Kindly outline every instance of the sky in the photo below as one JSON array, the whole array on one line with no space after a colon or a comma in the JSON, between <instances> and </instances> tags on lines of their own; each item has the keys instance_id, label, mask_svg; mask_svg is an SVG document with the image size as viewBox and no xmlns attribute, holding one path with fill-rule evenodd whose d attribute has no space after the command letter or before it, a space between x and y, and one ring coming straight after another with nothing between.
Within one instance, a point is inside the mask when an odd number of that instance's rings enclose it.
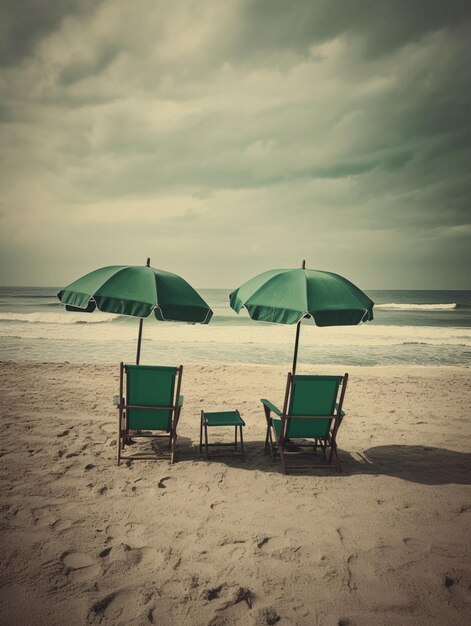
<instances>
[{"instance_id":1,"label":"sky","mask_svg":"<svg viewBox=\"0 0 471 626\"><path fill-rule=\"evenodd\" d=\"M65 285L98 266L145 263L180 274L196 287L234 287L266 269L299 266L304 258L308 267L341 273L362 288L469 289L471 237L471 3L467 0L304 0L133 0L2 0L0 18L0 285Z\"/></svg>"}]
</instances>

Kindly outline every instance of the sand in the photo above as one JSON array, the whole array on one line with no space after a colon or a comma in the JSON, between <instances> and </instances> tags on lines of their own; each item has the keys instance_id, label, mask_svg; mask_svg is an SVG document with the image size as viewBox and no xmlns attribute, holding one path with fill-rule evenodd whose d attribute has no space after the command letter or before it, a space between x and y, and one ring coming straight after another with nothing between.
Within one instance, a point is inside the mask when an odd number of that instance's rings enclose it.
<instances>
[{"instance_id":1,"label":"sand","mask_svg":"<svg viewBox=\"0 0 471 626\"><path fill-rule=\"evenodd\" d=\"M338 436L343 473L321 470L285 477L263 452L264 420L260 396L282 403L286 368L246 366L187 366L182 381L185 404L180 423L178 459L173 467L166 461L138 461L116 467L115 454L117 415L110 401L117 390L117 366L6 363L0 366L1 395L2 557L0 620L2 624L252 625L283 624L348 626L363 625L446 625L471 623L471 482L470 417L471 383L468 368L351 368L345 407L347 415ZM245 420L246 459L200 459L197 447L200 410L232 409L238 407ZM322 367L322 373L344 373L336 368Z\"/></svg>"}]
</instances>

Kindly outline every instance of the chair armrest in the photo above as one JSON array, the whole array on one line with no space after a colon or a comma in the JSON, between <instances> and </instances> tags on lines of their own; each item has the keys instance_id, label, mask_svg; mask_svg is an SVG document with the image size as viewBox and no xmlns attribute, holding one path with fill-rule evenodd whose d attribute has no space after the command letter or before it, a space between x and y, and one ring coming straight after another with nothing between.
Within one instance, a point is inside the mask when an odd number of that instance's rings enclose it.
<instances>
[{"instance_id":1,"label":"chair armrest","mask_svg":"<svg viewBox=\"0 0 471 626\"><path fill-rule=\"evenodd\" d=\"M282 413L275 405L268 400L266 399L261 399L262 404L267 407L270 411L281 417Z\"/></svg>"},{"instance_id":2,"label":"chair armrest","mask_svg":"<svg viewBox=\"0 0 471 626\"><path fill-rule=\"evenodd\" d=\"M182 407L184 402L184 397L183 395L179 395L178 399L177 406Z\"/></svg>"},{"instance_id":3,"label":"chair armrest","mask_svg":"<svg viewBox=\"0 0 471 626\"><path fill-rule=\"evenodd\" d=\"M345 415L345 413L342 409L340 412L340 416L343 418ZM335 408L335 409L338 414L338 412L339 406L337 402Z\"/></svg>"}]
</instances>

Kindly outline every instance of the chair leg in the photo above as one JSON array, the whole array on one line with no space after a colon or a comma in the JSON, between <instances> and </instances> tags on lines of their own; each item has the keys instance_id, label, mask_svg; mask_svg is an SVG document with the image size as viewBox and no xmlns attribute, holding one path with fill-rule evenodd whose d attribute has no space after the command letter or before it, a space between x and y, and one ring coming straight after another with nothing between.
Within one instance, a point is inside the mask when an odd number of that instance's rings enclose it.
<instances>
[{"instance_id":1,"label":"chair leg","mask_svg":"<svg viewBox=\"0 0 471 626\"><path fill-rule=\"evenodd\" d=\"M268 432L268 434L269 448L272 462L275 462L275 456L273 439L271 427L269 427Z\"/></svg>"},{"instance_id":2,"label":"chair leg","mask_svg":"<svg viewBox=\"0 0 471 626\"><path fill-rule=\"evenodd\" d=\"M119 426L118 430L117 449L117 463L118 467L120 465L121 457L121 429Z\"/></svg>"},{"instance_id":3,"label":"chair leg","mask_svg":"<svg viewBox=\"0 0 471 626\"><path fill-rule=\"evenodd\" d=\"M199 450L200 454L202 454L203 440L203 415L204 417L203 411L201 411L200 426L200 431Z\"/></svg>"},{"instance_id":4,"label":"chair leg","mask_svg":"<svg viewBox=\"0 0 471 626\"><path fill-rule=\"evenodd\" d=\"M122 426L122 412L121 407L120 407L118 415L118 428L117 449L117 463L118 467L120 465L121 457L121 448Z\"/></svg>"},{"instance_id":5,"label":"chair leg","mask_svg":"<svg viewBox=\"0 0 471 626\"><path fill-rule=\"evenodd\" d=\"M335 447L335 454L336 464L336 468L338 472L342 472L342 468L340 462L340 460L338 454L337 447Z\"/></svg>"},{"instance_id":6,"label":"chair leg","mask_svg":"<svg viewBox=\"0 0 471 626\"><path fill-rule=\"evenodd\" d=\"M281 462L282 469L282 473L286 475L288 473L285 460L284 455L283 445L279 442L278 445Z\"/></svg>"},{"instance_id":7,"label":"chair leg","mask_svg":"<svg viewBox=\"0 0 471 626\"><path fill-rule=\"evenodd\" d=\"M174 413L169 434L169 441L170 461L172 465L175 461L176 450L177 432L177 427L179 416L179 408L177 407Z\"/></svg>"},{"instance_id":8,"label":"chair leg","mask_svg":"<svg viewBox=\"0 0 471 626\"><path fill-rule=\"evenodd\" d=\"M337 471L341 472L342 470L338 454L337 447L335 440L331 442L331 451L329 457L329 463L331 463L333 459L335 462L336 467Z\"/></svg>"},{"instance_id":9,"label":"chair leg","mask_svg":"<svg viewBox=\"0 0 471 626\"><path fill-rule=\"evenodd\" d=\"M268 424L265 440L264 449L265 454L269 453L268 452L269 446L270 426Z\"/></svg>"},{"instance_id":10,"label":"chair leg","mask_svg":"<svg viewBox=\"0 0 471 626\"><path fill-rule=\"evenodd\" d=\"M331 441L330 444L330 451L328 460L329 464L333 462L332 461L334 456L334 449L335 443Z\"/></svg>"},{"instance_id":11,"label":"chair leg","mask_svg":"<svg viewBox=\"0 0 471 626\"><path fill-rule=\"evenodd\" d=\"M272 421L269 410L265 405L264 407L265 415L267 423L267 430L265 439L265 443L264 450L266 455L269 448L272 461L273 463L275 459L274 456L273 444L272 431Z\"/></svg>"},{"instance_id":12,"label":"chair leg","mask_svg":"<svg viewBox=\"0 0 471 626\"><path fill-rule=\"evenodd\" d=\"M269 444L269 437L271 420L270 413L268 407L264 406L264 411L267 423L267 431L265 440L265 444L264 448L266 454Z\"/></svg>"},{"instance_id":13,"label":"chair leg","mask_svg":"<svg viewBox=\"0 0 471 626\"><path fill-rule=\"evenodd\" d=\"M205 440L206 458L209 459L209 452L208 439L208 435L207 424L204 425Z\"/></svg>"}]
</instances>

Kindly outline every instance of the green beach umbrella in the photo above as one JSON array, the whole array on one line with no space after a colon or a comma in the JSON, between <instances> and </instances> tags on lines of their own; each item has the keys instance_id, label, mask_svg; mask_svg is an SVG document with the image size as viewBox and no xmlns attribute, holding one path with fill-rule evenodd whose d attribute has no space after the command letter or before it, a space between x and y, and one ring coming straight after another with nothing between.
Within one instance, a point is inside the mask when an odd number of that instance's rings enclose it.
<instances>
[{"instance_id":1,"label":"green beach umbrella","mask_svg":"<svg viewBox=\"0 0 471 626\"><path fill-rule=\"evenodd\" d=\"M310 317L318 327L353 325L373 319L373 301L357 287L342 276L329 272L305 268L305 260L301 268L268 270L250 279L230 294L230 305L238 314L242 307L246 308L251 318L259 321L297 325L292 373L295 374L296 368L301 320Z\"/></svg>"},{"instance_id":2,"label":"green beach umbrella","mask_svg":"<svg viewBox=\"0 0 471 626\"><path fill-rule=\"evenodd\" d=\"M96 309L101 311L140 318L136 363L139 364L140 356L143 320L153 313L158 321L176 321L207 324L212 316L212 310L196 291L181 276L151 267L149 258L146 266L109 266L97 269L83 276L60 291L57 295L62 304L66 305L66 310L78 312L92 312Z\"/></svg>"}]
</instances>

